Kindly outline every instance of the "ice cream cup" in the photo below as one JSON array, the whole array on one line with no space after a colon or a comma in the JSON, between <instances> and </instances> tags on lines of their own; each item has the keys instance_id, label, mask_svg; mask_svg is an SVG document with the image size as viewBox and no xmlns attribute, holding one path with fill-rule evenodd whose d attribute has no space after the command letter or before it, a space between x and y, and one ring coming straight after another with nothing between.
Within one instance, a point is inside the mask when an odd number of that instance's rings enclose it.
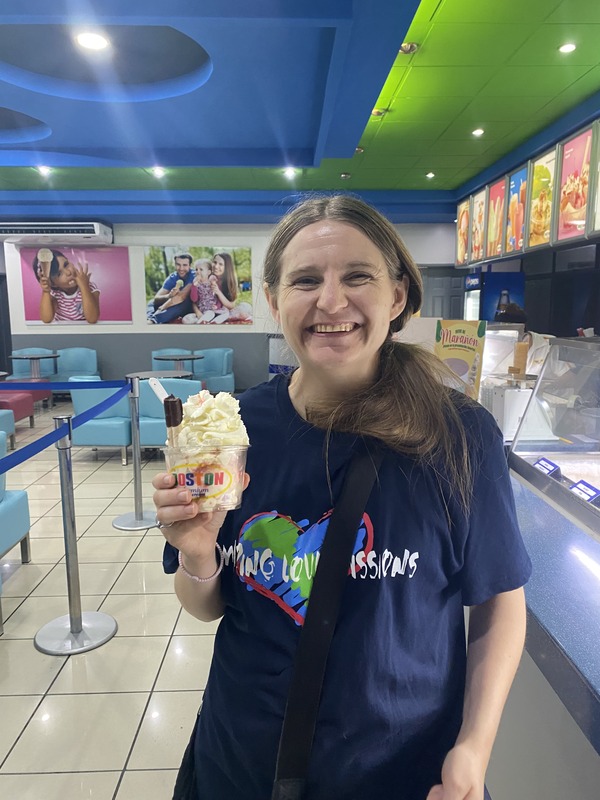
<instances>
[{"instance_id":1,"label":"ice cream cup","mask_svg":"<svg viewBox=\"0 0 600 800\"><path fill-rule=\"evenodd\" d=\"M216 445L205 447L191 455L178 448L166 447L164 452L168 471L177 477L177 486L190 489L194 501L198 503L202 511L229 510L240 508L243 489L245 468L248 445L235 445L224 446Z\"/></svg>"}]
</instances>

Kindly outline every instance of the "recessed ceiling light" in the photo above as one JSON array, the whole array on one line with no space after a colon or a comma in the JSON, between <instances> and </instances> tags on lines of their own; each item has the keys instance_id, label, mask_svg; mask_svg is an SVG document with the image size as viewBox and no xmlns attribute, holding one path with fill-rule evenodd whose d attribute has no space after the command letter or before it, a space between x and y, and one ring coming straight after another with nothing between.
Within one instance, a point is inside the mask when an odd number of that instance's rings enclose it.
<instances>
[{"instance_id":1,"label":"recessed ceiling light","mask_svg":"<svg viewBox=\"0 0 600 800\"><path fill-rule=\"evenodd\" d=\"M430 179L434 178L435 177L435 173L431 172L428 172L426 175L427 178Z\"/></svg>"},{"instance_id":2,"label":"recessed ceiling light","mask_svg":"<svg viewBox=\"0 0 600 800\"><path fill-rule=\"evenodd\" d=\"M576 50L576 45L573 43L565 43L565 44L558 48L561 53L570 53Z\"/></svg>"},{"instance_id":3,"label":"recessed ceiling light","mask_svg":"<svg viewBox=\"0 0 600 800\"><path fill-rule=\"evenodd\" d=\"M381 117L385 115L387 109L378 108L374 108L371 112L371 116L377 117Z\"/></svg>"},{"instance_id":4,"label":"recessed ceiling light","mask_svg":"<svg viewBox=\"0 0 600 800\"><path fill-rule=\"evenodd\" d=\"M355 154L363 154L364 152L364 148L360 146L357 146L355 149Z\"/></svg>"},{"instance_id":5,"label":"recessed ceiling light","mask_svg":"<svg viewBox=\"0 0 600 800\"><path fill-rule=\"evenodd\" d=\"M40 174L45 177L51 174L52 171L50 167L46 166L38 166L37 169Z\"/></svg>"},{"instance_id":6,"label":"recessed ceiling light","mask_svg":"<svg viewBox=\"0 0 600 800\"><path fill-rule=\"evenodd\" d=\"M472 135L478 137L482 136L484 133L484 129L480 128L476 128L476 129L472 131Z\"/></svg>"},{"instance_id":7,"label":"recessed ceiling light","mask_svg":"<svg viewBox=\"0 0 600 800\"><path fill-rule=\"evenodd\" d=\"M406 55L413 54L418 50L419 46L416 42L404 42L399 49L399 53Z\"/></svg>"},{"instance_id":8,"label":"recessed ceiling light","mask_svg":"<svg viewBox=\"0 0 600 800\"><path fill-rule=\"evenodd\" d=\"M156 166L151 169L152 173L156 178L160 178L164 177L166 173L165 169L159 166Z\"/></svg>"},{"instance_id":9,"label":"recessed ceiling light","mask_svg":"<svg viewBox=\"0 0 600 800\"><path fill-rule=\"evenodd\" d=\"M296 169L292 167L287 167L284 171L283 173L285 177L289 179L293 179L296 175Z\"/></svg>"},{"instance_id":10,"label":"recessed ceiling light","mask_svg":"<svg viewBox=\"0 0 600 800\"><path fill-rule=\"evenodd\" d=\"M346 180L351 178L351 174L349 173L341 173L340 176L341 179Z\"/></svg>"},{"instance_id":11,"label":"recessed ceiling light","mask_svg":"<svg viewBox=\"0 0 600 800\"><path fill-rule=\"evenodd\" d=\"M108 47L110 43L106 37L100 34L92 32L83 32L74 37L78 45L86 49L93 50L102 50Z\"/></svg>"}]
</instances>

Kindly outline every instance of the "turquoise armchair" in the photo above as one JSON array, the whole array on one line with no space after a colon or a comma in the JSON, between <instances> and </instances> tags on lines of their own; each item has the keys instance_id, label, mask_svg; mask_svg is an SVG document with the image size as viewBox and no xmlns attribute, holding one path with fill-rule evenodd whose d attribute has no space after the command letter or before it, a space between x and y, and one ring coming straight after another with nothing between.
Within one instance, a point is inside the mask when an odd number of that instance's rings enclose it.
<instances>
[{"instance_id":1,"label":"turquoise armchair","mask_svg":"<svg viewBox=\"0 0 600 800\"><path fill-rule=\"evenodd\" d=\"M97 360L97 353L95 349L83 347L68 348L60 349L56 351L59 356L57 363L57 373L53 376L52 380L60 382L67 382L73 377L84 375L94 375L99 376Z\"/></svg>"},{"instance_id":2,"label":"turquoise armchair","mask_svg":"<svg viewBox=\"0 0 600 800\"><path fill-rule=\"evenodd\" d=\"M163 403L158 399L146 380L141 380L140 385L139 408L140 446L150 448L164 447L167 436ZM160 381L167 393L186 401L189 396L200 392L202 387L200 380L174 379L161 379Z\"/></svg>"},{"instance_id":3,"label":"turquoise armchair","mask_svg":"<svg viewBox=\"0 0 600 800\"><path fill-rule=\"evenodd\" d=\"M76 446L89 446L96 450L101 447L117 447L121 449L121 459L124 466L128 463L128 449L132 442L129 398L125 397L99 415L73 430L72 443ZM87 376L83 375L76 378L71 378L69 382L73 384L71 395L75 416L106 399L115 393L116 389L85 389L76 390L77 382L99 380L98 376Z\"/></svg>"},{"instance_id":4,"label":"turquoise armchair","mask_svg":"<svg viewBox=\"0 0 600 800\"><path fill-rule=\"evenodd\" d=\"M6 474L2 473L0 477L0 556L2 556L18 544L20 545L22 563L29 563L31 559L29 529L30 531L30 518L27 492L23 490L6 490ZM5 431L0 431L0 458L5 457L7 450L7 439ZM3 634L3 621L1 601L2 585L2 579L0 574L0 634Z\"/></svg>"},{"instance_id":5,"label":"turquoise armchair","mask_svg":"<svg viewBox=\"0 0 600 800\"><path fill-rule=\"evenodd\" d=\"M235 388L235 382L233 370L233 348L211 348L202 350L195 350L194 354L203 355L203 359L194 361L194 377L201 380L206 384L206 388L213 393L223 391L233 393Z\"/></svg>"}]
</instances>

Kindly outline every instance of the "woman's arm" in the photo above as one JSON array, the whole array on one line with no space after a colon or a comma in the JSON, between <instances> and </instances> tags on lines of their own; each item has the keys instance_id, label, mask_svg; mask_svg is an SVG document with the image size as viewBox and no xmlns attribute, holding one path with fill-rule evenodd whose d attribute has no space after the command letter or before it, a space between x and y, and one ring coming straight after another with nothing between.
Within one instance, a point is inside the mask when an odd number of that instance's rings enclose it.
<instances>
[{"instance_id":1,"label":"woman's arm","mask_svg":"<svg viewBox=\"0 0 600 800\"><path fill-rule=\"evenodd\" d=\"M42 294L40 302L40 318L43 323L51 323L54 319L56 312L56 302L50 292L50 284L48 279L44 277L40 277L40 283L42 290Z\"/></svg>"},{"instance_id":2,"label":"woman's arm","mask_svg":"<svg viewBox=\"0 0 600 800\"><path fill-rule=\"evenodd\" d=\"M472 607L470 612L466 683L462 725L454 748L447 754L442 770L442 784L432 788L426 800L482 800L484 795L484 778L503 709L520 660L525 640L526 614L524 590L522 588L497 595L481 605Z\"/></svg>"},{"instance_id":3,"label":"woman's arm","mask_svg":"<svg viewBox=\"0 0 600 800\"><path fill-rule=\"evenodd\" d=\"M214 574L217 568L216 553L217 537L227 512L223 511L200 513L198 504L193 502L190 490L174 486L174 475L167 473L159 473L153 480L153 485L156 490L153 497L159 520L164 526L161 530L168 542L180 551L184 568L192 575L202 578L208 578ZM205 583L195 582L179 569L175 576L175 591L182 605L190 614L203 621L211 621L223 615L224 607L220 589L220 577ZM244 490L249 482L249 476L245 475Z\"/></svg>"},{"instance_id":4,"label":"woman's arm","mask_svg":"<svg viewBox=\"0 0 600 800\"><path fill-rule=\"evenodd\" d=\"M220 301L224 307L230 310L234 308L235 303L227 298L221 290L216 282L212 286L214 294Z\"/></svg>"},{"instance_id":5,"label":"woman's arm","mask_svg":"<svg viewBox=\"0 0 600 800\"><path fill-rule=\"evenodd\" d=\"M100 293L97 289L93 291L90 285L91 275L89 272L87 263L79 262L77 272L75 278L77 285L81 293L82 301L82 309L84 317L88 323L93 324L97 322L100 316L99 297Z\"/></svg>"}]
</instances>

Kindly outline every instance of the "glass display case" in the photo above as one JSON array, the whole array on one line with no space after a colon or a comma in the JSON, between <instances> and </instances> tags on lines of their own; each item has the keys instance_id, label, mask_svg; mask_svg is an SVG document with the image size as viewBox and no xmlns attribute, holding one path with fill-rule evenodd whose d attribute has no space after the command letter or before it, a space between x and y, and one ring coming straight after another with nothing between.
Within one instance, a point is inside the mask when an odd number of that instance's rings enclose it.
<instances>
[{"instance_id":1,"label":"glass display case","mask_svg":"<svg viewBox=\"0 0 600 800\"><path fill-rule=\"evenodd\" d=\"M565 515L583 525L587 530L600 540L600 337L552 340L549 352L513 441L509 456L510 466L514 473L540 493Z\"/></svg>"}]
</instances>

